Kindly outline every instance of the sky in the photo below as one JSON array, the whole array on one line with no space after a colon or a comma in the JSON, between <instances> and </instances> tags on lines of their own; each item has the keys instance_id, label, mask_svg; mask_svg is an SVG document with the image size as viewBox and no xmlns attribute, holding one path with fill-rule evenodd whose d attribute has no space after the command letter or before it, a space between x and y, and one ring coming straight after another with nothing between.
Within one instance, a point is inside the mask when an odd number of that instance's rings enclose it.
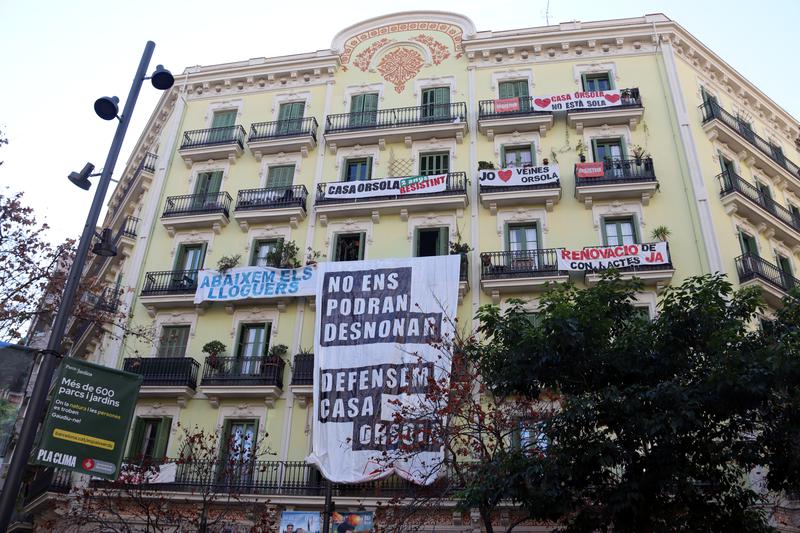
<instances>
[{"instance_id":1,"label":"sky","mask_svg":"<svg viewBox=\"0 0 800 533\"><path fill-rule=\"evenodd\" d=\"M587 21L629 17L661 12L682 25L791 114L800 120L800 71L796 67L795 25L800 16L800 3L796 0L763 0L755 4L728 0L552 0L526 0L405 1L401 2L338 0L273 1L140 0L128 2L109 0L0 0L0 127L10 143L0 147L0 193L24 191L26 202L52 227L50 238L55 241L80 235L94 192L80 190L65 179L71 170L80 170L88 160L99 170L105 160L117 123L103 121L93 113L93 101L101 96L120 96L122 108L146 40L157 42L150 70L162 63L176 75L188 67L328 49L336 32L361 20L393 12L423 9L461 12L472 19L478 30L504 30L544 25L575 20ZM119 176L161 93L148 84L144 85L113 177Z\"/></svg>"}]
</instances>

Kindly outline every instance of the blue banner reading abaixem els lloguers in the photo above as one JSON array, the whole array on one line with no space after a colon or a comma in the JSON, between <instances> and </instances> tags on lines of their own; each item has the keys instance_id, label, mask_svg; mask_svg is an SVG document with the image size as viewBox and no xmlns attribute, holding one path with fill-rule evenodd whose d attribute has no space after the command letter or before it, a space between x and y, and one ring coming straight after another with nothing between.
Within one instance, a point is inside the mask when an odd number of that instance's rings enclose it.
<instances>
[{"instance_id":1,"label":"blue banner reading abaixem els lloguers","mask_svg":"<svg viewBox=\"0 0 800 533\"><path fill-rule=\"evenodd\" d=\"M246 299L277 298L299 296L313 296L316 292L317 265L308 265L307 266L293 269L280 269L268 267L240 267L231 269L223 274L213 270L203 270L199 274L194 301L197 304L209 301L226 301Z\"/></svg>"}]
</instances>

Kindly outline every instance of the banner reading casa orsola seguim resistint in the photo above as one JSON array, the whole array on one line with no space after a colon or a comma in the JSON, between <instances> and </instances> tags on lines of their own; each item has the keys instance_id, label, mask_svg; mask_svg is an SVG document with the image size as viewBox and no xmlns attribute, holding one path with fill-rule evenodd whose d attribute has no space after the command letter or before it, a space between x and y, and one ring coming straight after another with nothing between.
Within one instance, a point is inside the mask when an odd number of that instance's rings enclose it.
<instances>
[{"instance_id":1,"label":"banner reading casa orsola seguim resistint","mask_svg":"<svg viewBox=\"0 0 800 533\"><path fill-rule=\"evenodd\" d=\"M399 447L397 436L409 429L393 427L393 415L399 407L397 403L416 405L423 399L429 375L437 378L450 374L449 362L430 341L439 335L452 336L458 296L460 255L434 257L327 263L321 268L317 291L315 342L316 370L314 377L313 451L307 460L318 466L325 477L334 482L355 483L383 477L393 473L419 484L429 484L435 480L429 469L442 459L443 448L434 442L413 457L397 461L389 469L381 458Z\"/></svg>"}]
</instances>

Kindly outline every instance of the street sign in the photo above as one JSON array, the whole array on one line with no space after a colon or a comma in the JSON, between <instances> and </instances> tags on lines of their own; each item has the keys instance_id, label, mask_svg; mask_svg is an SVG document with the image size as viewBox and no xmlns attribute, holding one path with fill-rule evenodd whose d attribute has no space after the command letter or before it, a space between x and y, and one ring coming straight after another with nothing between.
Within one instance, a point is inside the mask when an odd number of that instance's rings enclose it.
<instances>
[{"instance_id":1,"label":"street sign","mask_svg":"<svg viewBox=\"0 0 800 533\"><path fill-rule=\"evenodd\" d=\"M140 375L105 367L73 358L63 359L53 387L52 396L43 427L39 444L33 456L33 462L40 465L57 467L112 480L117 477L142 379Z\"/></svg>"}]
</instances>

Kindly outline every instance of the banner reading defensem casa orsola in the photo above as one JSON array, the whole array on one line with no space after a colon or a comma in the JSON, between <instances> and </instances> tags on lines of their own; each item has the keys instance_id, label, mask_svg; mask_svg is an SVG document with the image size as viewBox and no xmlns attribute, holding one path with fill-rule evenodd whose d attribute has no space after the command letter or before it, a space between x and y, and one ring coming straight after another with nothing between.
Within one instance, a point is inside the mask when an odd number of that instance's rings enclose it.
<instances>
[{"instance_id":1,"label":"banner reading defensem casa orsola","mask_svg":"<svg viewBox=\"0 0 800 533\"><path fill-rule=\"evenodd\" d=\"M535 185L551 183L556 184L559 180L560 173L558 165L543 165L541 166L518 167L506 168L497 170L493 169L481 170L479 174L479 180L482 187L505 187L527 185Z\"/></svg>"},{"instance_id":2,"label":"banner reading defensem casa orsola","mask_svg":"<svg viewBox=\"0 0 800 533\"><path fill-rule=\"evenodd\" d=\"M452 338L453 330L452 318L457 310L460 256L449 255L434 257L326 263L320 276L316 307L313 441L313 451L307 460L318 466L325 477L331 481L353 483L384 477L393 473L416 483L428 484L433 482L432 468L441 463L443 451L441 444L433 441L431 429L437 420L420 420L399 427L394 415L404 405L418 406L425 400L429 379L447 379L450 364L432 344L443 335ZM389 467L385 462L400 446L400 438L416 435L419 453L396 461Z\"/></svg>"},{"instance_id":3,"label":"banner reading defensem casa orsola","mask_svg":"<svg viewBox=\"0 0 800 533\"><path fill-rule=\"evenodd\" d=\"M333 198L342 199L387 196L402 196L412 194L433 193L446 191L447 183L447 174L418 176L387 178L363 181L328 183L325 187L325 198Z\"/></svg>"},{"instance_id":4,"label":"banner reading defensem casa orsola","mask_svg":"<svg viewBox=\"0 0 800 533\"><path fill-rule=\"evenodd\" d=\"M580 250L574 250L562 249L558 250L558 270L573 271L581 271L600 270L614 268L618 269L646 265L656 265L669 264L670 260L666 241L657 243L637 244L631 244L614 246L585 248Z\"/></svg>"},{"instance_id":5,"label":"banner reading defensem casa orsola","mask_svg":"<svg viewBox=\"0 0 800 533\"><path fill-rule=\"evenodd\" d=\"M239 300L251 298L278 298L294 296L310 296L316 294L316 287L317 265L308 265L304 267L283 269L267 267L244 267L232 268L223 274L213 270L204 270L199 273L194 303L198 304L207 301L224 301Z\"/></svg>"}]
</instances>

